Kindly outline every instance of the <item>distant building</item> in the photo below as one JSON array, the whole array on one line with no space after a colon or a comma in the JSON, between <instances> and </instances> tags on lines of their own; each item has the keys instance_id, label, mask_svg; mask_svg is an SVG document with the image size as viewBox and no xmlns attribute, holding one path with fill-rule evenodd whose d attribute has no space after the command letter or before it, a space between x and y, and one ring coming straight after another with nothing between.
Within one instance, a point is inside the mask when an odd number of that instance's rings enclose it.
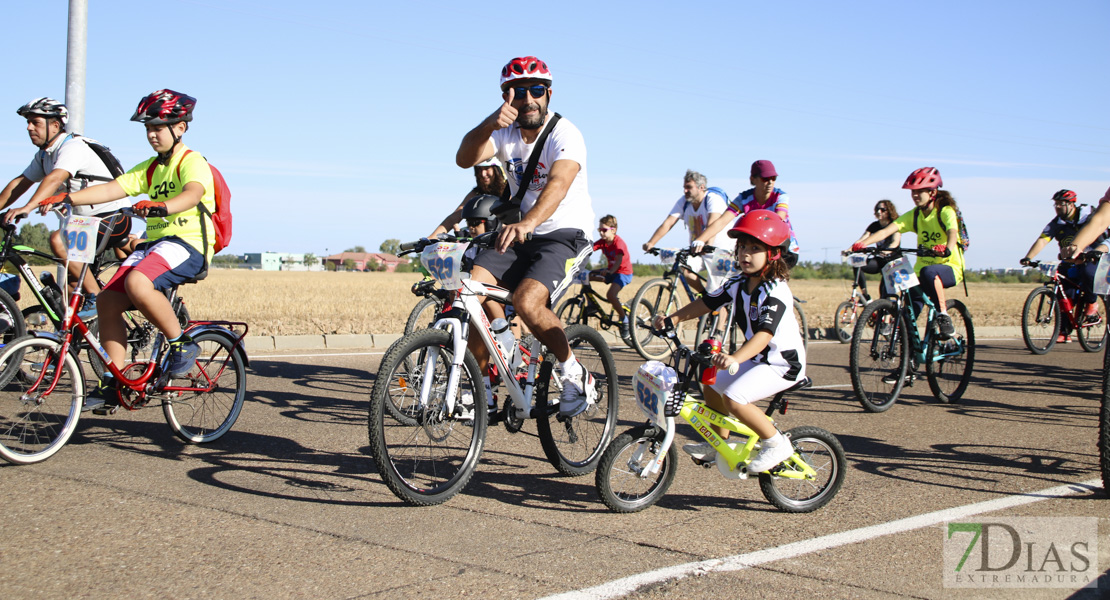
<instances>
[{"instance_id":1,"label":"distant building","mask_svg":"<svg viewBox=\"0 0 1110 600\"><path fill-rule=\"evenodd\" d=\"M305 254L280 253L274 252L263 252L261 253L248 253L243 255L244 261L244 266L254 269L270 271L295 271L322 270L323 266L319 261L311 267L304 265Z\"/></svg>"},{"instance_id":2,"label":"distant building","mask_svg":"<svg viewBox=\"0 0 1110 600\"><path fill-rule=\"evenodd\" d=\"M398 257L392 254L382 253L350 252L341 252L341 253L325 257L323 262L334 265L337 270L344 270L346 261L351 261L353 271L366 271L372 260L380 265L384 265L387 272L393 272L396 268L398 264L410 262L407 259Z\"/></svg>"}]
</instances>

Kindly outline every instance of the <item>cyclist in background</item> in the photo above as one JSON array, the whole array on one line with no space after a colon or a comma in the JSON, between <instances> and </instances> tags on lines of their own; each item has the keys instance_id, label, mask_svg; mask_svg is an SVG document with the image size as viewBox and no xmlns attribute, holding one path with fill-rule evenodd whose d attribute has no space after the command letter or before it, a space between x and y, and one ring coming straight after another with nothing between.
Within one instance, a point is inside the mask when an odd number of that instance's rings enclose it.
<instances>
[{"instance_id":1,"label":"cyclist in background","mask_svg":"<svg viewBox=\"0 0 1110 600\"><path fill-rule=\"evenodd\" d=\"M876 220L869 224L864 233L857 241L862 241L870 235L881 230L900 216L892 201L885 199L880 201L875 205L874 212ZM853 268L855 279L859 284L866 303L872 301L866 289L866 278L861 276L860 271L866 274L878 274L888 261L878 257L871 257L863 267ZM881 249L896 248L900 246L901 238L901 232L895 232L888 237L875 242L875 247ZM884 280L880 277L879 282L879 288L880 298L887 298L893 296L886 288Z\"/></svg>"},{"instance_id":2,"label":"cyclist in background","mask_svg":"<svg viewBox=\"0 0 1110 600\"><path fill-rule=\"evenodd\" d=\"M619 330L622 339L631 346L631 337L629 325L629 316L620 301L619 294L621 289L631 283L633 272L630 254L626 243L617 234L617 219L612 215L606 215L600 219L598 230L602 238L593 244L593 251L601 250L607 261L606 268L592 271L589 275L590 281L600 281L610 284L606 296L620 320Z\"/></svg>"},{"instance_id":3,"label":"cyclist in background","mask_svg":"<svg viewBox=\"0 0 1110 600\"><path fill-rule=\"evenodd\" d=\"M915 262L915 270L922 290L937 307L936 321L939 334L946 339L954 333L954 326L946 310L945 289L955 286L963 279L964 259L959 243L958 220L955 201L948 192L939 189L943 184L939 171L932 167L924 167L911 173L902 187L910 191L915 208L899 217L889 225L853 244L851 249L856 252L894 233L916 232L919 244L944 255L940 257L928 257L918 256ZM924 302L915 299L914 304L920 309Z\"/></svg>"},{"instance_id":4,"label":"cyclist in background","mask_svg":"<svg viewBox=\"0 0 1110 600\"><path fill-rule=\"evenodd\" d=\"M499 161L495 157L474 166L476 185L463 199L459 206L439 224L428 238L435 239L438 235L455 230L460 221L468 219L464 214L469 203L474 223L468 223L469 234L473 236L479 235L496 227L485 227L485 223L479 223L478 215L484 212L488 213L490 204L477 202L478 196L487 195L499 198L502 194L507 184L504 172ZM481 226L475 230L474 226Z\"/></svg>"},{"instance_id":5,"label":"cyclist in background","mask_svg":"<svg viewBox=\"0 0 1110 600\"><path fill-rule=\"evenodd\" d=\"M43 199L61 192L76 192L89 186L91 181L110 181L114 178L108 166L88 144L96 140L76 134L65 134L69 112L63 103L44 96L29 102L17 110L17 114L27 120L27 131L32 143L39 148L27 168L0 192L0 208L7 208L35 183L40 183L26 204L8 211L3 217L3 223L10 224L36 210ZM75 214L102 218L98 235L98 244L105 234L113 239L107 243L109 249L126 243L131 227L131 218L120 214L119 210L130 205L126 200L119 200L75 208ZM80 314L84 320L95 315L95 297L101 291L95 277L86 277L81 286L88 296ZM60 231L53 231L49 238L51 249L56 256L64 260L67 256L67 244ZM69 264L70 290L76 287L81 270L80 263Z\"/></svg>"},{"instance_id":6,"label":"cyclist in background","mask_svg":"<svg viewBox=\"0 0 1110 600\"><path fill-rule=\"evenodd\" d=\"M1084 248L1093 244L1110 226L1110 187L1097 204L1095 211L1069 244L1061 248L1061 260L1068 260L1077 257L1081 252L1080 248Z\"/></svg>"},{"instance_id":7,"label":"cyclist in background","mask_svg":"<svg viewBox=\"0 0 1110 600\"><path fill-rule=\"evenodd\" d=\"M697 239L713 221L720 217L727 207L728 201L727 194L719 188L707 188L707 179L703 174L689 169L684 176L683 196L678 199L668 215L649 240L641 247L646 251L651 250L673 227L680 219L685 223L691 243ZM687 259L687 280L692 289L699 294L718 289L726 279L715 274L711 268L707 270L707 286L703 286L699 278L693 274L705 270L703 257L692 256ZM730 248L734 245L724 230L711 238L711 245L724 249Z\"/></svg>"},{"instance_id":8,"label":"cyclist in background","mask_svg":"<svg viewBox=\"0 0 1110 600\"><path fill-rule=\"evenodd\" d=\"M554 114L549 113L553 76L545 63L534 56L514 58L502 68L500 81L503 103L462 139L455 162L465 169L496 156L506 168L511 198L524 186L517 223L505 218L495 248L478 253L470 278L513 290L513 305L534 336L554 353L563 386L559 406L561 415L572 418L589 408L588 390L595 386L593 376L576 360L560 320L550 308L550 297L569 283L567 268L590 251L591 245L585 234L595 223L587 182L586 147L579 129L562 117L554 125L539 157L531 180L522 181L533 147ZM488 351L476 335L467 341L483 372L487 371Z\"/></svg>"},{"instance_id":9,"label":"cyclist in background","mask_svg":"<svg viewBox=\"0 0 1110 600\"><path fill-rule=\"evenodd\" d=\"M1091 210L1084 210L1077 205L1077 196L1074 191L1063 189L1054 194L1052 199L1057 216L1048 223L1020 262L1027 267L1051 240L1056 240L1062 253L1064 248L1071 245L1078 232L1091 219ZM1097 263L1086 261L1081 263L1069 263L1061 266L1061 271L1069 280L1077 282L1083 295L1078 300L1087 304L1086 318L1098 320L1097 298L1094 293L1094 282ZM1106 252L1108 247L1104 242L1110 235L1110 231L1104 230L1099 236L1084 248L1083 252L1094 250ZM1062 330L1058 336L1057 343L1070 343L1070 331ZM1065 326L1071 326L1064 319Z\"/></svg>"},{"instance_id":10,"label":"cyclist in background","mask_svg":"<svg viewBox=\"0 0 1110 600\"><path fill-rule=\"evenodd\" d=\"M779 174L770 160L757 160L751 165L750 182L753 187L741 193L728 204L726 213L716 220L710 223L709 227L692 243L691 248L698 249L719 233L727 229L735 217L750 213L753 210L769 210L777 214L788 225L790 232L790 242L786 259L792 266L796 263L799 246L789 216L789 199L786 192L775 186Z\"/></svg>"},{"instance_id":11,"label":"cyclist in background","mask_svg":"<svg viewBox=\"0 0 1110 600\"><path fill-rule=\"evenodd\" d=\"M135 212L147 218L147 239L124 262L99 297L98 308L101 340L113 363L120 369L124 367L126 335L123 313L134 304L170 341L168 375L180 376L189 372L200 350L197 344L183 331L164 291L204 274L211 258L215 242L215 225L197 206L203 202L211 215L216 211L215 188L210 167L200 153L189 150L180 140L193 117L196 98L163 88L141 99L131 119L145 125L147 141L158 155L137 165L113 181L69 194L61 194L42 200L41 207L69 200L74 205L99 204L145 193L151 198L134 204ZM85 408L108 408L118 402L117 381L107 374L87 397ZM165 209L166 217L147 215L152 208ZM202 229L202 219L209 220Z\"/></svg>"}]
</instances>

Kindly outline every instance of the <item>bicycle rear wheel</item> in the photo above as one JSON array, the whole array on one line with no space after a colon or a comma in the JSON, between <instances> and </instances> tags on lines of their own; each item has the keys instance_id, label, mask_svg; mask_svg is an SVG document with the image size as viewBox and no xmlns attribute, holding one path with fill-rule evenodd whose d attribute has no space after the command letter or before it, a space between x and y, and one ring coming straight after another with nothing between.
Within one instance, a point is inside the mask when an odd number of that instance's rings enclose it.
<instances>
[{"instance_id":1,"label":"bicycle rear wheel","mask_svg":"<svg viewBox=\"0 0 1110 600\"><path fill-rule=\"evenodd\" d=\"M1103 346L1107 337L1107 312L1104 299L1100 298L1095 301L1098 310L1097 315L1093 321L1086 314L1079 317L1084 320L1076 332L1078 340L1083 349L1088 352L1098 352Z\"/></svg>"},{"instance_id":2,"label":"bicycle rear wheel","mask_svg":"<svg viewBox=\"0 0 1110 600\"><path fill-rule=\"evenodd\" d=\"M851 342L853 330L859 316L864 308L861 303L853 299L848 301L842 302L837 308L834 314L834 330L840 342L846 344Z\"/></svg>"},{"instance_id":3,"label":"bicycle rear wheel","mask_svg":"<svg viewBox=\"0 0 1110 600\"><path fill-rule=\"evenodd\" d=\"M569 325L579 323L585 323L583 306L585 302L581 296L574 296L565 300L561 303L556 311L557 317L562 321L564 325Z\"/></svg>"},{"instance_id":4,"label":"bicycle rear wheel","mask_svg":"<svg viewBox=\"0 0 1110 600\"><path fill-rule=\"evenodd\" d=\"M1031 291L1024 302L1022 317L1022 332L1025 345L1033 354L1042 355L1048 352L1056 342L1061 328L1061 317L1053 288L1042 286Z\"/></svg>"},{"instance_id":5,"label":"bicycle rear wheel","mask_svg":"<svg viewBox=\"0 0 1110 600\"><path fill-rule=\"evenodd\" d=\"M844 450L836 437L828 431L815 427L802 426L785 432L801 459L817 472L815 479L796 479L781 476L787 472L802 472L802 468L792 457L770 472L759 474L761 490L768 501L783 511L794 513L810 512L822 507L832 500L842 486L847 466Z\"/></svg>"},{"instance_id":6,"label":"bicycle rear wheel","mask_svg":"<svg viewBox=\"0 0 1110 600\"><path fill-rule=\"evenodd\" d=\"M7 367L14 364L13 372L20 371L28 376L15 378L0 389L0 457L14 464L29 464L46 460L60 450L72 435L79 419L85 393L84 380L80 367L72 353L60 354L61 345L53 340L33 337L24 337L10 343L0 355L0 363ZM52 390L48 391L59 368L58 379Z\"/></svg>"},{"instance_id":7,"label":"bicycle rear wheel","mask_svg":"<svg viewBox=\"0 0 1110 600\"><path fill-rule=\"evenodd\" d=\"M544 395L537 389L536 406L544 408L544 413L537 417L537 428L543 450L551 464L564 475L575 476L586 474L594 470L613 434L618 420L618 375L612 353L599 332L583 325L574 325L566 327L566 335L577 360L594 376L597 400L579 415L568 419L559 415L552 394L556 397L561 391L561 382L552 370L556 359L551 352L546 353L538 380L546 383Z\"/></svg>"},{"instance_id":8,"label":"bicycle rear wheel","mask_svg":"<svg viewBox=\"0 0 1110 600\"><path fill-rule=\"evenodd\" d=\"M975 350L974 331L970 313L964 304L957 300L947 300L947 312L953 323L955 331L951 337L942 341L935 333L930 337L926 363L926 370L930 388L937 399L945 403L954 403L959 401L969 384L974 362Z\"/></svg>"},{"instance_id":9,"label":"bicycle rear wheel","mask_svg":"<svg viewBox=\"0 0 1110 600\"><path fill-rule=\"evenodd\" d=\"M672 483L677 469L678 455L674 443L670 446L658 471L647 477L640 476L660 457L658 453L665 433L654 426L642 425L620 434L611 442L600 460L595 476L595 486L604 504L613 511L621 513L637 512L653 505L664 496Z\"/></svg>"},{"instance_id":10,"label":"bicycle rear wheel","mask_svg":"<svg viewBox=\"0 0 1110 600\"><path fill-rule=\"evenodd\" d=\"M423 506L444 503L464 488L477 468L487 428L487 402L479 368L472 354L467 351L459 371L457 399L452 413L447 410L445 393L452 368L453 352L451 335L443 330L427 329L416 331L398 340L384 356L371 393L368 425L370 448L377 468L387 486L396 496L409 504ZM394 401L391 396L399 389L406 389L416 400L409 419L398 421L389 416L387 405ZM430 390L426 405L419 405L419 393L426 380ZM467 415L463 405L468 398L471 403L472 415ZM411 373L407 364L416 364Z\"/></svg>"},{"instance_id":11,"label":"bicycle rear wheel","mask_svg":"<svg viewBox=\"0 0 1110 600\"><path fill-rule=\"evenodd\" d=\"M226 335L215 331L204 331L194 336L193 340L202 348L195 365L186 376L172 379L171 384L176 387L200 388L195 391L168 392L172 397L164 401L162 405L165 418L173 432L188 443L207 443L217 440L229 431L236 421L244 404L246 376L243 353L234 344L234 337L229 331Z\"/></svg>"},{"instance_id":12,"label":"bicycle rear wheel","mask_svg":"<svg viewBox=\"0 0 1110 600\"><path fill-rule=\"evenodd\" d=\"M410 313L406 322L404 330L404 336L416 330L428 328L434 323L436 315L443 310L443 301L434 297L426 297L419 300Z\"/></svg>"},{"instance_id":13,"label":"bicycle rear wheel","mask_svg":"<svg viewBox=\"0 0 1110 600\"><path fill-rule=\"evenodd\" d=\"M910 360L910 344L905 323L901 317L895 304L888 300L877 300L867 305L856 323L850 349L850 370L853 389L861 405L869 412L882 412L888 410L895 403L907 379Z\"/></svg>"},{"instance_id":14,"label":"bicycle rear wheel","mask_svg":"<svg viewBox=\"0 0 1110 600\"><path fill-rule=\"evenodd\" d=\"M4 291L0 289L0 349L6 348L10 344L26 334L26 323L23 315L14 299ZM13 356L12 360L0 367L0 386L6 385L15 375L20 368L20 361L18 356Z\"/></svg>"},{"instance_id":15,"label":"bicycle rear wheel","mask_svg":"<svg viewBox=\"0 0 1110 600\"><path fill-rule=\"evenodd\" d=\"M647 281L637 292L631 305L635 312L630 320L633 348L646 360L665 360L672 353L672 347L664 338L650 335L654 317L658 314L671 314L689 302L679 293L674 281L660 278ZM685 321L676 325L678 335L686 344L696 344L698 340L693 340L696 323L692 321Z\"/></svg>"},{"instance_id":16,"label":"bicycle rear wheel","mask_svg":"<svg viewBox=\"0 0 1110 600\"><path fill-rule=\"evenodd\" d=\"M802 305L802 301L795 297L793 301L793 308L800 331L803 342L803 347L808 351L808 323Z\"/></svg>"}]
</instances>

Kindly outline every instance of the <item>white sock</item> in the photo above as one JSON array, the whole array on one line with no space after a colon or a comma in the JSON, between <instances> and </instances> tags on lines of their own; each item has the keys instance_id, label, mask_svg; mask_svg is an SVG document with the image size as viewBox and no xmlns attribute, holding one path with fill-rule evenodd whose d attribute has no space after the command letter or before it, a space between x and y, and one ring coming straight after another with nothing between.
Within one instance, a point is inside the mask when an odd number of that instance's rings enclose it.
<instances>
[{"instance_id":1,"label":"white sock","mask_svg":"<svg viewBox=\"0 0 1110 600\"><path fill-rule=\"evenodd\" d=\"M578 362L572 352L566 361L559 364L559 368L564 377L573 376L577 376L581 374L582 367Z\"/></svg>"},{"instance_id":2,"label":"white sock","mask_svg":"<svg viewBox=\"0 0 1110 600\"><path fill-rule=\"evenodd\" d=\"M781 432L777 432L775 435L770 438L761 441L764 446L776 447L780 445L786 441L785 436Z\"/></svg>"},{"instance_id":3,"label":"white sock","mask_svg":"<svg viewBox=\"0 0 1110 600\"><path fill-rule=\"evenodd\" d=\"M496 400L494 396L491 384L490 378L488 375L483 378L485 389L487 396L487 404L490 406L496 406Z\"/></svg>"}]
</instances>

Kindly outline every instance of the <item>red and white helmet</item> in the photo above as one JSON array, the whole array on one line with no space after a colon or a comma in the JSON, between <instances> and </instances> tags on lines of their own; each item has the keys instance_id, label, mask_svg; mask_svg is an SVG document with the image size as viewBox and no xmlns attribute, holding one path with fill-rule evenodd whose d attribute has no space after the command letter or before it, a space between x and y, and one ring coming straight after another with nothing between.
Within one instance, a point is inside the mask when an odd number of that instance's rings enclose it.
<instances>
[{"instance_id":1,"label":"red and white helmet","mask_svg":"<svg viewBox=\"0 0 1110 600\"><path fill-rule=\"evenodd\" d=\"M552 81L551 72L543 61L533 56L512 58L501 70L500 86L503 91L507 88L507 84L516 80L528 79L548 81L549 85Z\"/></svg>"},{"instance_id":2,"label":"red and white helmet","mask_svg":"<svg viewBox=\"0 0 1110 600\"><path fill-rule=\"evenodd\" d=\"M729 238L737 238L743 235L749 235L770 248L785 247L790 243L790 228L777 213L769 210L757 209L742 216L728 233Z\"/></svg>"},{"instance_id":3,"label":"red and white helmet","mask_svg":"<svg viewBox=\"0 0 1110 600\"><path fill-rule=\"evenodd\" d=\"M196 103L196 98L168 89L160 89L148 95L141 100L130 120L146 124L171 124L183 121L187 122L192 120L192 113Z\"/></svg>"},{"instance_id":4,"label":"red and white helmet","mask_svg":"<svg viewBox=\"0 0 1110 600\"><path fill-rule=\"evenodd\" d=\"M939 188L943 185L939 170L933 167L923 167L912 172L903 184L902 188L911 190L926 189L935 189Z\"/></svg>"}]
</instances>

